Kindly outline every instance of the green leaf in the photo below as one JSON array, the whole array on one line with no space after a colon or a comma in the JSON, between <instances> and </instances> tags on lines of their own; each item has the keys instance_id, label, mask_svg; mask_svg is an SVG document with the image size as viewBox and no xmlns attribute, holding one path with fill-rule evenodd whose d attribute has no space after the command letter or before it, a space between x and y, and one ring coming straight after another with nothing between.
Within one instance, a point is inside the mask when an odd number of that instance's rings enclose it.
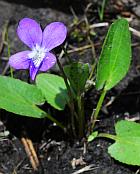
<instances>
[{"instance_id":1,"label":"green leaf","mask_svg":"<svg viewBox=\"0 0 140 174\"><path fill-rule=\"evenodd\" d=\"M41 118L45 117L45 112L38 108L36 105L40 105L40 104L44 103L44 98L42 95L41 91L38 89L33 85L29 85L29 84L19 80L8 77L2 76L0 76L0 108L7 110L7 111L15 113L20 115L33 117L37 118Z\"/></svg>"},{"instance_id":2,"label":"green leaf","mask_svg":"<svg viewBox=\"0 0 140 174\"><path fill-rule=\"evenodd\" d=\"M124 163L131 165L136 165L140 166L140 124L133 122L125 121L121 121L117 123L115 127L116 133L117 134L115 140L116 138L116 142L108 148L108 151L112 157L113 157L117 160Z\"/></svg>"},{"instance_id":3,"label":"green leaf","mask_svg":"<svg viewBox=\"0 0 140 174\"><path fill-rule=\"evenodd\" d=\"M129 26L127 20L123 19L119 19L113 23L110 27L107 35L104 42L101 54L99 60L97 68L97 72L96 85L97 90L99 90L103 88L103 86L105 90L108 90L115 86L126 74L129 68L131 60L131 39L130 35Z\"/></svg>"},{"instance_id":4,"label":"green leaf","mask_svg":"<svg viewBox=\"0 0 140 174\"><path fill-rule=\"evenodd\" d=\"M94 140L98 135L98 131L94 131L96 132L92 132L89 136L87 141L90 142Z\"/></svg>"},{"instance_id":5,"label":"green leaf","mask_svg":"<svg viewBox=\"0 0 140 174\"><path fill-rule=\"evenodd\" d=\"M118 122L117 123L115 127L116 133L116 134L122 136L128 135L131 136L140 136L140 124L138 123L133 122L131 121L123 120Z\"/></svg>"},{"instance_id":6,"label":"green leaf","mask_svg":"<svg viewBox=\"0 0 140 174\"><path fill-rule=\"evenodd\" d=\"M37 86L42 92L45 97L46 100L50 105L59 110L63 110L65 107L65 106L69 99L68 97L67 90L65 83L62 77L56 75L50 74L46 73L48 74L39 74L36 79Z\"/></svg>"},{"instance_id":7,"label":"green leaf","mask_svg":"<svg viewBox=\"0 0 140 174\"><path fill-rule=\"evenodd\" d=\"M89 76L89 66L90 65L77 62L75 62L69 65L66 65L64 68L64 70L69 80L70 84L76 95L80 95L83 91L84 93L85 87L85 85L87 80Z\"/></svg>"}]
</instances>

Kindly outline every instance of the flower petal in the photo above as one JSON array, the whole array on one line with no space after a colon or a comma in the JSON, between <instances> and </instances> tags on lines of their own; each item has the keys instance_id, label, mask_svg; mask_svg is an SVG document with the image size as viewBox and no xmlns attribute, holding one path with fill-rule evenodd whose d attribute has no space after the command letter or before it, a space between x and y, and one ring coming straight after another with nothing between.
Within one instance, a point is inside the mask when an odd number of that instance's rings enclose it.
<instances>
[{"instance_id":1,"label":"flower petal","mask_svg":"<svg viewBox=\"0 0 140 174\"><path fill-rule=\"evenodd\" d=\"M52 23L47 26L46 27L44 30L43 35L43 39L42 46L46 48L49 51L63 43L66 37L67 33L67 29L65 25L63 23L59 22L54 22Z\"/></svg>"},{"instance_id":2,"label":"flower petal","mask_svg":"<svg viewBox=\"0 0 140 174\"><path fill-rule=\"evenodd\" d=\"M32 80L34 80L39 69L40 68L36 68L34 65L33 61L31 59L30 66L30 76Z\"/></svg>"},{"instance_id":3,"label":"flower petal","mask_svg":"<svg viewBox=\"0 0 140 174\"><path fill-rule=\"evenodd\" d=\"M53 56L53 54L48 52L46 55L46 57L45 57L39 70L42 71L46 71L50 69L52 67L53 67L56 62L56 58L54 54Z\"/></svg>"},{"instance_id":4,"label":"flower petal","mask_svg":"<svg viewBox=\"0 0 140 174\"><path fill-rule=\"evenodd\" d=\"M31 48L35 47L37 45L41 45L42 39L42 31L40 25L34 20L29 18L26 18L22 19L19 23L17 30L17 33L22 42L24 43Z\"/></svg>"},{"instance_id":5,"label":"flower petal","mask_svg":"<svg viewBox=\"0 0 140 174\"><path fill-rule=\"evenodd\" d=\"M28 56L28 54L32 51L24 51L17 53L13 55L9 58L9 65L15 69L28 69L29 67L30 60Z\"/></svg>"}]
</instances>

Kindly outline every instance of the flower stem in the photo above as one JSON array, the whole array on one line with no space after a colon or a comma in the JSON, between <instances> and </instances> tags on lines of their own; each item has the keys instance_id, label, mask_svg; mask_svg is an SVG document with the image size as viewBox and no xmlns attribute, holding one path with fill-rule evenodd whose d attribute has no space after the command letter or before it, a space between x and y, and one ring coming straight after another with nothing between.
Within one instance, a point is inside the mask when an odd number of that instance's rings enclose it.
<instances>
[{"instance_id":1,"label":"flower stem","mask_svg":"<svg viewBox=\"0 0 140 174\"><path fill-rule=\"evenodd\" d=\"M65 55L66 55L67 58L70 64L71 63L73 62L69 56L68 52L67 51L66 47L62 47L63 50Z\"/></svg>"},{"instance_id":2,"label":"flower stem","mask_svg":"<svg viewBox=\"0 0 140 174\"><path fill-rule=\"evenodd\" d=\"M103 90L100 97L98 102L97 105L94 115L92 112L93 118L91 118L91 126L90 133L92 131L95 125L95 123L98 117L100 110L102 106L102 104L103 102L107 91L105 90ZM93 110L93 112L94 112L94 111Z\"/></svg>"},{"instance_id":3,"label":"flower stem","mask_svg":"<svg viewBox=\"0 0 140 174\"><path fill-rule=\"evenodd\" d=\"M74 107L73 96L71 89L68 83L67 77L60 62L58 58L56 57L58 65L60 69L60 70L62 73L64 80L65 83L68 91L68 93L70 100L70 104L68 104L69 108L70 108L71 116L71 123L73 134L76 138L75 124L75 119L74 115L75 111Z\"/></svg>"}]
</instances>

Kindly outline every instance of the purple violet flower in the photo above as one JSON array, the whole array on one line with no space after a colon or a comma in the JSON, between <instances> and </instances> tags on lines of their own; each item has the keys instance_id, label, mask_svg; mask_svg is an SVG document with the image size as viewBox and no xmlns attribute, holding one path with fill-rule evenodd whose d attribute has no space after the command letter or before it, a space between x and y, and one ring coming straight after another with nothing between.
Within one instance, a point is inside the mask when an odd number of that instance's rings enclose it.
<instances>
[{"instance_id":1,"label":"purple violet flower","mask_svg":"<svg viewBox=\"0 0 140 174\"><path fill-rule=\"evenodd\" d=\"M48 24L42 33L42 31L40 25L34 20L29 18L25 18L20 21L18 26L17 29L17 33L21 41L28 46L31 50L30 52L29 50L25 51L19 52L13 55L9 58L9 65L15 69L28 69L29 67L30 75L31 79L34 80L38 71L46 71L50 69L56 62L56 56L49 52L54 48L58 46L63 43L66 37L67 33L67 29L65 25L63 23L59 22L55 22Z\"/></svg>"}]
</instances>

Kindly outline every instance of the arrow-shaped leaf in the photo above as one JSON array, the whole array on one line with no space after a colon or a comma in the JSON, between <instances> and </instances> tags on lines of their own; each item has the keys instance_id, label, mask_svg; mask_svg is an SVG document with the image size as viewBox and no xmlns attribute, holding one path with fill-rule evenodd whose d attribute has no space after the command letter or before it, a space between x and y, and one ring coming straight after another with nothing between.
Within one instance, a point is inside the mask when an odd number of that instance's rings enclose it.
<instances>
[{"instance_id":1,"label":"arrow-shaped leaf","mask_svg":"<svg viewBox=\"0 0 140 174\"><path fill-rule=\"evenodd\" d=\"M97 68L96 88L99 90L103 88L103 86L105 90L108 90L115 86L126 74L129 68L131 60L131 43L129 27L127 20L123 19L119 19L111 25L107 35L104 42L101 54L99 60Z\"/></svg>"}]
</instances>

